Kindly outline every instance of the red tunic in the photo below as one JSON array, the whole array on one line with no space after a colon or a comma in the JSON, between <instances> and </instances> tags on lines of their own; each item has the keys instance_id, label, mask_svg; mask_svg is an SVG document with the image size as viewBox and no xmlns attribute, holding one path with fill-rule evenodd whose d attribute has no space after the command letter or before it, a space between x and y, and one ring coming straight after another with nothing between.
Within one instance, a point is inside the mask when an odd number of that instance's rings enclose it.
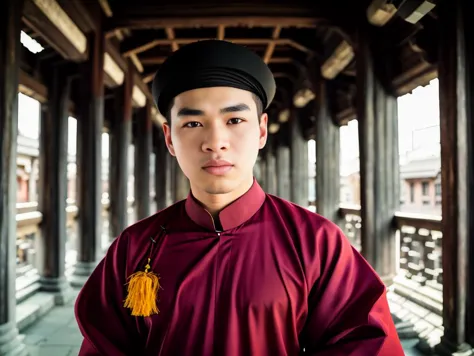
<instances>
[{"instance_id":1,"label":"red tunic","mask_svg":"<svg viewBox=\"0 0 474 356\"><path fill-rule=\"evenodd\" d=\"M192 196L126 229L114 242L79 294L75 307L76 317L84 339L79 355L178 355L269 356L306 354L336 356L340 355L393 356L404 355L388 307L385 287L372 268L351 245L338 227L326 219L303 208L274 196L265 194L256 181L248 192L220 213L222 232L216 231L211 217ZM159 275L162 288L158 292L157 303L160 313L147 317L132 317L123 304L126 294L125 280L135 271L142 270L149 252L150 238L159 235L162 225L166 230L158 251L151 263L151 270Z\"/></svg>"}]
</instances>

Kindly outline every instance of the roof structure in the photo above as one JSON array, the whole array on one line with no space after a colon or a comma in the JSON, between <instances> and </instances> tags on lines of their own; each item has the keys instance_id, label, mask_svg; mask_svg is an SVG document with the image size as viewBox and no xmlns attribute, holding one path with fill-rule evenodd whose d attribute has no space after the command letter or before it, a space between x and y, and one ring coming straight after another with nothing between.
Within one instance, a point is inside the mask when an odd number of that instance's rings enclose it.
<instances>
[{"instance_id":1,"label":"roof structure","mask_svg":"<svg viewBox=\"0 0 474 356\"><path fill-rule=\"evenodd\" d=\"M43 45L46 49L37 55L23 51L22 82L26 82L32 77L44 82L49 66L64 60L71 61L71 69L87 57L90 31L96 30L98 17L105 17L101 29L106 36L105 79L107 87L106 99L111 90L123 82L123 69L128 60L136 67L136 81L134 89L134 106L142 106L150 93L149 86L154 74L167 56L184 44L203 39L214 38L224 39L250 47L268 63L277 81L278 90L273 105L269 110L277 113L271 117L276 120L292 101L298 107L304 106L314 98L314 77L321 76L328 80L330 108L336 121L341 125L355 118L356 65L357 39L361 34L368 38L375 54L374 61L388 90L397 95L405 94L420 85L424 85L437 76L437 15L436 0L344 0L318 1L288 0L270 1L260 0L219 3L207 0L197 3L186 0L162 1L152 2L144 0L26 0L24 9L23 30ZM44 87L36 85L35 96L46 95ZM100 15L94 8L99 2Z\"/></svg>"}]
</instances>

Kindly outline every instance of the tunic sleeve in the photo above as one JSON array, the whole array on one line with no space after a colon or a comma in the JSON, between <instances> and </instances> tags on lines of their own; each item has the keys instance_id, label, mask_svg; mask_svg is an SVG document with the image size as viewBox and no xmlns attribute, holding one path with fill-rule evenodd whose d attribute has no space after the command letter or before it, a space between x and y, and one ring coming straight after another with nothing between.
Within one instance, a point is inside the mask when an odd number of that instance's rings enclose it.
<instances>
[{"instance_id":1,"label":"tunic sleeve","mask_svg":"<svg viewBox=\"0 0 474 356\"><path fill-rule=\"evenodd\" d=\"M318 234L314 248L317 262L318 276L313 284L309 295L308 306L308 317L301 335L301 343L307 354L318 356L337 356L341 355L362 356L402 356L404 353L393 322L386 297L386 288L378 276L365 259L352 247L347 239L335 225L327 225Z\"/></svg>"},{"instance_id":2,"label":"tunic sleeve","mask_svg":"<svg viewBox=\"0 0 474 356\"><path fill-rule=\"evenodd\" d=\"M75 305L75 315L80 330L84 338L78 356L107 355L121 356L142 354L140 348L143 344L140 339L136 322L134 317L130 316L127 309L123 307L126 292L125 279L126 265L129 236L124 232L111 244L105 256L95 269L83 287L78 296Z\"/></svg>"}]
</instances>

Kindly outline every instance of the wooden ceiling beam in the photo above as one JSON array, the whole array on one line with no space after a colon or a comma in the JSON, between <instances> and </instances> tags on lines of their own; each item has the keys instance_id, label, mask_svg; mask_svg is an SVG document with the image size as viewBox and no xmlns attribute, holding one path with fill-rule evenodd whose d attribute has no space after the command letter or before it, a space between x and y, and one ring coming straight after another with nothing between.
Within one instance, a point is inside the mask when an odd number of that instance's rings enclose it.
<instances>
[{"instance_id":1,"label":"wooden ceiling beam","mask_svg":"<svg viewBox=\"0 0 474 356\"><path fill-rule=\"evenodd\" d=\"M108 17L112 17L113 13L112 11L108 0L98 0L99 3L103 11L106 15Z\"/></svg>"},{"instance_id":2,"label":"wooden ceiling beam","mask_svg":"<svg viewBox=\"0 0 474 356\"><path fill-rule=\"evenodd\" d=\"M225 25L220 24L219 26L218 24L218 33L217 38L220 40L224 40L225 36Z\"/></svg>"},{"instance_id":3,"label":"wooden ceiling beam","mask_svg":"<svg viewBox=\"0 0 474 356\"><path fill-rule=\"evenodd\" d=\"M172 27L167 27L165 30L168 40L171 40L171 47L173 52L178 50L179 47L177 42L175 40L175 35L174 31Z\"/></svg>"},{"instance_id":4,"label":"wooden ceiling beam","mask_svg":"<svg viewBox=\"0 0 474 356\"><path fill-rule=\"evenodd\" d=\"M87 57L87 40L86 36L66 12L55 0L46 1L30 0L25 1L22 20L34 31L39 34L42 38L47 43L64 58L73 61L84 61Z\"/></svg>"},{"instance_id":5,"label":"wooden ceiling beam","mask_svg":"<svg viewBox=\"0 0 474 356\"><path fill-rule=\"evenodd\" d=\"M166 60L167 56L150 56L148 57L144 57L140 58L141 63L144 65L158 65L162 64ZM271 57L268 62L270 64L286 64L293 63L293 58L289 57Z\"/></svg>"},{"instance_id":6,"label":"wooden ceiling beam","mask_svg":"<svg viewBox=\"0 0 474 356\"><path fill-rule=\"evenodd\" d=\"M157 46L164 45L171 45L174 41L179 45L187 44L204 39L202 38L179 38L174 40L166 39L159 39L147 42L137 46L131 39L128 43L124 43L121 49L121 53L126 57L135 54L142 53ZM289 46L308 54L312 54L313 50L306 47L290 39L267 39L263 38L259 39L253 38L241 38L231 39L229 38L225 40L238 44L247 45L269 45L273 44L273 46Z\"/></svg>"},{"instance_id":7,"label":"wooden ceiling beam","mask_svg":"<svg viewBox=\"0 0 474 356\"><path fill-rule=\"evenodd\" d=\"M314 28L321 24L328 23L327 20L310 16L299 16L295 17L280 15L282 16L219 16L165 17L158 15L156 17L150 16L148 18L128 16L114 16L107 21L106 32L111 33L118 29L157 29L170 27L175 28L184 28L217 27L221 26L230 27L276 27L274 26L305 28Z\"/></svg>"},{"instance_id":8,"label":"wooden ceiling beam","mask_svg":"<svg viewBox=\"0 0 474 356\"><path fill-rule=\"evenodd\" d=\"M37 100L41 103L46 103L48 99L48 90L46 86L38 80L22 70L20 70L19 75L19 86L18 90L22 93Z\"/></svg>"},{"instance_id":9,"label":"wooden ceiling beam","mask_svg":"<svg viewBox=\"0 0 474 356\"><path fill-rule=\"evenodd\" d=\"M264 62L268 64L271 58L275 48L276 43L273 41L271 41L268 45L263 58ZM272 36L272 40L277 40L279 38L281 30L281 26L276 26L274 29Z\"/></svg>"}]
</instances>

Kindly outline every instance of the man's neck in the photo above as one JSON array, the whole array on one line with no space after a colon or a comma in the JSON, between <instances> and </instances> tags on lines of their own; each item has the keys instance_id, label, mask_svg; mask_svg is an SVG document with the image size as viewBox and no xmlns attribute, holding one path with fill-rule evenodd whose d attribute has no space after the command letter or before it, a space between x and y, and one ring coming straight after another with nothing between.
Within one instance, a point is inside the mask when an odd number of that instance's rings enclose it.
<instances>
[{"instance_id":1,"label":"man's neck","mask_svg":"<svg viewBox=\"0 0 474 356\"><path fill-rule=\"evenodd\" d=\"M211 194L197 189L192 192L195 199L197 199L203 206L212 216L216 220L220 212L226 207L246 193L251 187L253 183L253 177L249 178L251 179L246 180L234 190L228 193L222 194Z\"/></svg>"}]
</instances>

